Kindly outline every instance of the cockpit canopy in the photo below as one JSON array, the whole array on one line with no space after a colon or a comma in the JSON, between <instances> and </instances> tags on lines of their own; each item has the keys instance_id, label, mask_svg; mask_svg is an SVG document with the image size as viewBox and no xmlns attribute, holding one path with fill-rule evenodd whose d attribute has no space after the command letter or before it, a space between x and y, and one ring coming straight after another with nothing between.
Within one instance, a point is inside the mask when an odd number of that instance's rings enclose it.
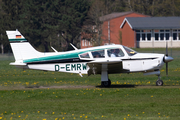
<instances>
[{"instance_id":1,"label":"cockpit canopy","mask_svg":"<svg viewBox=\"0 0 180 120\"><path fill-rule=\"evenodd\" d=\"M125 55L130 56L132 56L136 54L137 52L127 47L123 46L121 47L105 48L101 50L95 50L89 51L85 53L79 55L80 58L82 59L86 59L91 58L89 59L103 58L108 57L106 58L110 57L108 58L117 57L124 57Z\"/></svg>"}]
</instances>

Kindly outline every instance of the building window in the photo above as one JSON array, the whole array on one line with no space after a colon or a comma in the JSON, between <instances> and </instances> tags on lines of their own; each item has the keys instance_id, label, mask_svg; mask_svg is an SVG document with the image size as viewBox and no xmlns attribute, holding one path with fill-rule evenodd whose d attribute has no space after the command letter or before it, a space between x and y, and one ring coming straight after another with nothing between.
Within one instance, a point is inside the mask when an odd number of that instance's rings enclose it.
<instances>
[{"instance_id":1,"label":"building window","mask_svg":"<svg viewBox=\"0 0 180 120\"><path fill-rule=\"evenodd\" d=\"M84 40L85 43L84 46L87 46L87 40Z\"/></svg>"},{"instance_id":2,"label":"building window","mask_svg":"<svg viewBox=\"0 0 180 120\"><path fill-rule=\"evenodd\" d=\"M147 33L147 40L150 41L151 41L151 33Z\"/></svg>"},{"instance_id":3,"label":"building window","mask_svg":"<svg viewBox=\"0 0 180 120\"><path fill-rule=\"evenodd\" d=\"M136 40L139 41L140 41L140 34L138 33L136 33Z\"/></svg>"},{"instance_id":4,"label":"building window","mask_svg":"<svg viewBox=\"0 0 180 120\"><path fill-rule=\"evenodd\" d=\"M144 33L142 33L142 41L145 41L146 39L146 34Z\"/></svg>"},{"instance_id":5,"label":"building window","mask_svg":"<svg viewBox=\"0 0 180 120\"><path fill-rule=\"evenodd\" d=\"M82 40L82 46L84 46L84 41L86 40Z\"/></svg>"},{"instance_id":6,"label":"building window","mask_svg":"<svg viewBox=\"0 0 180 120\"><path fill-rule=\"evenodd\" d=\"M92 46L91 42L89 40L89 46Z\"/></svg>"},{"instance_id":7,"label":"building window","mask_svg":"<svg viewBox=\"0 0 180 120\"><path fill-rule=\"evenodd\" d=\"M178 33L178 40L180 40L180 33Z\"/></svg>"},{"instance_id":8,"label":"building window","mask_svg":"<svg viewBox=\"0 0 180 120\"><path fill-rule=\"evenodd\" d=\"M173 40L180 40L180 30L176 30L176 29L172 31L173 33L172 32L173 36Z\"/></svg>"},{"instance_id":9,"label":"building window","mask_svg":"<svg viewBox=\"0 0 180 120\"><path fill-rule=\"evenodd\" d=\"M151 37L152 35L151 30L135 30L136 34L136 41L151 41Z\"/></svg>"},{"instance_id":10,"label":"building window","mask_svg":"<svg viewBox=\"0 0 180 120\"><path fill-rule=\"evenodd\" d=\"M170 30L154 30L155 37L155 41L160 41L169 40L170 34Z\"/></svg>"},{"instance_id":11,"label":"building window","mask_svg":"<svg viewBox=\"0 0 180 120\"><path fill-rule=\"evenodd\" d=\"M167 41L168 39L169 41L170 33L165 33L165 38Z\"/></svg>"},{"instance_id":12,"label":"building window","mask_svg":"<svg viewBox=\"0 0 180 120\"><path fill-rule=\"evenodd\" d=\"M170 35L170 30L165 30L164 33L165 38L163 39L167 40L171 40L169 39Z\"/></svg>"},{"instance_id":13,"label":"building window","mask_svg":"<svg viewBox=\"0 0 180 120\"><path fill-rule=\"evenodd\" d=\"M158 41L159 39L159 33L155 33L155 41Z\"/></svg>"},{"instance_id":14,"label":"building window","mask_svg":"<svg viewBox=\"0 0 180 120\"><path fill-rule=\"evenodd\" d=\"M160 33L160 40L164 40L164 33Z\"/></svg>"},{"instance_id":15,"label":"building window","mask_svg":"<svg viewBox=\"0 0 180 120\"><path fill-rule=\"evenodd\" d=\"M173 33L173 40L177 40L177 33Z\"/></svg>"},{"instance_id":16,"label":"building window","mask_svg":"<svg viewBox=\"0 0 180 120\"><path fill-rule=\"evenodd\" d=\"M91 42L87 40L82 40L82 46L92 46Z\"/></svg>"}]
</instances>

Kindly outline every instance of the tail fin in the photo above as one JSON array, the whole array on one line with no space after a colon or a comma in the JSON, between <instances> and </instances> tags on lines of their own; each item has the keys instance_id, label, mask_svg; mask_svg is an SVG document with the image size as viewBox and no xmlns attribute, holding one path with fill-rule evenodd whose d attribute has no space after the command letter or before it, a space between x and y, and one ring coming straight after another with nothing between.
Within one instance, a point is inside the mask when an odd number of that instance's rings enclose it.
<instances>
[{"instance_id":1,"label":"tail fin","mask_svg":"<svg viewBox=\"0 0 180 120\"><path fill-rule=\"evenodd\" d=\"M7 35L12 49L16 62L23 62L23 60L33 58L37 58L41 53L35 50L31 45L18 30L14 31L6 31L6 33Z\"/></svg>"}]
</instances>

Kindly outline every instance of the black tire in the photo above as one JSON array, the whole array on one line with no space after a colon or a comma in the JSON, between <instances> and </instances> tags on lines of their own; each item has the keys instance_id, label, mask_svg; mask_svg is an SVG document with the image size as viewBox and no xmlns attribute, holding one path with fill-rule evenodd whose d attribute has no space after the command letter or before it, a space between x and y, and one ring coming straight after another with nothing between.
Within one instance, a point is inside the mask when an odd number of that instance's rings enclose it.
<instances>
[{"instance_id":1,"label":"black tire","mask_svg":"<svg viewBox=\"0 0 180 120\"><path fill-rule=\"evenodd\" d=\"M163 86L163 81L160 79L159 78L156 82L156 86Z\"/></svg>"},{"instance_id":2,"label":"black tire","mask_svg":"<svg viewBox=\"0 0 180 120\"><path fill-rule=\"evenodd\" d=\"M109 79L108 78L109 86L111 86L111 80Z\"/></svg>"},{"instance_id":3,"label":"black tire","mask_svg":"<svg viewBox=\"0 0 180 120\"><path fill-rule=\"evenodd\" d=\"M111 82L108 78L108 81L102 81L101 84L102 87L110 87L111 86Z\"/></svg>"}]
</instances>

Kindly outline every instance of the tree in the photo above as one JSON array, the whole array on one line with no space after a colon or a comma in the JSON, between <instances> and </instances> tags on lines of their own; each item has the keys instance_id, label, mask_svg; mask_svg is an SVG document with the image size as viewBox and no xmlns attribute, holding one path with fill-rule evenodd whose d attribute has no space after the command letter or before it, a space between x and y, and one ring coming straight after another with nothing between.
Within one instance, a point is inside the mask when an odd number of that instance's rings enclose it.
<instances>
[{"instance_id":1,"label":"tree","mask_svg":"<svg viewBox=\"0 0 180 120\"><path fill-rule=\"evenodd\" d=\"M0 1L0 27L1 25L0 30L0 46L1 50L0 48L1 54L2 54L9 52L10 48L9 42L6 35L5 30L8 30L12 24L11 25L12 21L10 18L10 15L6 14L3 9L4 5L4 2L1 0Z\"/></svg>"},{"instance_id":2,"label":"tree","mask_svg":"<svg viewBox=\"0 0 180 120\"><path fill-rule=\"evenodd\" d=\"M49 50L49 41L50 43L49 37L53 32L53 21L51 21L52 19L50 15L51 13L50 9L51 1L37 0L39 1L33 0L28 0L24 5L23 9L25 9L22 11L27 11L20 14L20 16L21 20L16 22L18 23L18 26L20 26L21 31L24 31L24 34L27 36L29 36L28 40L36 47L37 47L41 50L48 52ZM25 26L27 27L24 27Z\"/></svg>"},{"instance_id":3,"label":"tree","mask_svg":"<svg viewBox=\"0 0 180 120\"><path fill-rule=\"evenodd\" d=\"M152 16L179 16L180 11L179 7L180 5L180 0L128 0L127 2L126 0L126 5L129 6L129 10L134 11L140 13L141 13Z\"/></svg>"},{"instance_id":4,"label":"tree","mask_svg":"<svg viewBox=\"0 0 180 120\"><path fill-rule=\"evenodd\" d=\"M99 17L104 15L105 13L105 6L103 1L101 0L96 0L92 1L92 4L88 13L89 19L86 20L86 23L84 29L83 27L83 32L86 32L84 33L89 34L88 38L85 39L92 41L90 42L93 43L94 46L99 45L97 46L101 45L102 27L102 23L99 19ZM88 39L89 38L91 39Z\"/></svg>"},{"instance_id":5,"label":"tree","mask_svg":"<svg viewBox=\"0 0 180 120\"><path fill-rule=\"evenodd\" d=\"M78 44L76 43L80 42L80 38L79 40L81 30L83 25L83 21L85 21L87 14L87 13L89 9L89 3L85 0L75 0L77 1L71 0L66 0L63 2L60 3L65 5L62 5L62 8L60 8L59 12L61 12L62 17L59 22L60 24L59 29L58 29L61 34L60 35L66 40L67 44L71 43Z\"/></svg>"},{"instance_id":6,"label":"tree","mask_svg":"<svg viewBox=\"0 0 180 120\"><path fill-rule=\"evenodd\" d=\"M85 0L53 0L55 1L47 0L25 0L27 1L19 0L4 0L5 5L4 9L7 14L8 15L9 15L12 20L13 26L10 28L14 29L18 28L23 34L25 36L29 36L27 37L26 37L33 45L41 50L44 49L45 51L49 51L49 45L53 43L54 41L58 39L58 34L62 40L62 38L68 43L66 44L73 43L78 43L78 38L80 35L81 28L85 19L87 15L87 12L89 8L89 2ZM66 49L68 49L67 46Z\"/></svg>"}]
</instances>

